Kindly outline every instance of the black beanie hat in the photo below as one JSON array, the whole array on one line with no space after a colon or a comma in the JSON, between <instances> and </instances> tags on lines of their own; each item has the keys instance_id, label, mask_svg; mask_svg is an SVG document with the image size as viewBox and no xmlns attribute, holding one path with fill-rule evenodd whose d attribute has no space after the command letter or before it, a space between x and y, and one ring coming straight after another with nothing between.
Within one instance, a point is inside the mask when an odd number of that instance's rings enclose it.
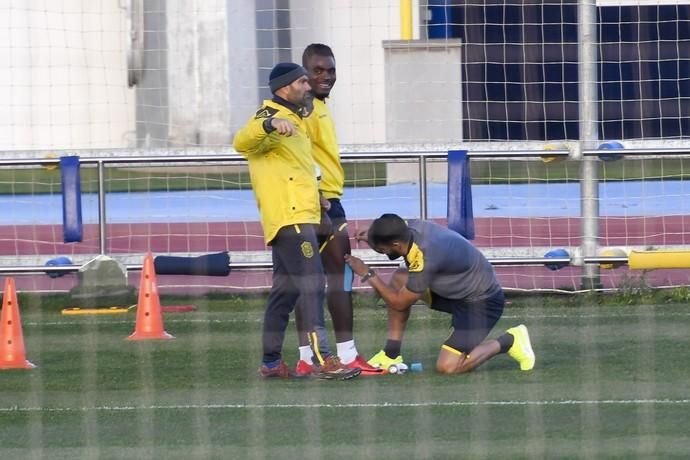
<instances>
[{"instance_id":1,"label":"black beanie hat","mask_svg":"<svg viewBox=\"0 0 690 460\"><path fill-rule=\"evenodd\" d=\"M307 75L306 69L299 65L291 62L277 63L271 71L269 77L269 87L272 93L274 93L280 88L290 84L299 78Z\"/></svg>"}]
</instances>

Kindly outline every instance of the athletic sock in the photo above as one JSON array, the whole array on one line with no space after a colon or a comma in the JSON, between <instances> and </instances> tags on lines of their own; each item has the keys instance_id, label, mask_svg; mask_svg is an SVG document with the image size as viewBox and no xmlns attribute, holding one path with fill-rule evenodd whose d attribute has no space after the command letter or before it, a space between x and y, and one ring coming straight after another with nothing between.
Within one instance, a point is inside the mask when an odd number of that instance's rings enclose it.
<instances>
[{"instance_id":1,"label":"athletic sock","mask_svg":"<svg viewBox=\"0 0 690 460\"><path fill-rule=\"evenodd\" d=\"M357 356L357 351L354 340L345 341L345 342L336 343L337 350L337 354L343 364L348 364L355 360Z\"/></svg>"},{"instance_id":2,"label":"athletic sock","mask_svg":"<svg viewBox=\"0 0 690 460\"><path fill-rule=\"evenodd\" d=\"M400 356L401 346L401 341L388 339L384 347L384 352L389 358L394 359Z\"/></svg>"},{"instance_id":3,"label":"athletic sock","mask_svg":"<svg viewBox=\"0 0 690 460\"><path fill-rule=\"evenodd\" d=\"M306 345L307 346L300 346L299 349L300 360L304 361L308 363L312 363L313 352L310 346Z\"/></svg>"},{"instance_id":4,"label":"athletic sock","mask_svg":"<svg viewBox=\"0 0 690 460\"><path fill-rule=\"evenodd\" d=\"M514 336L509 333L505 333L497 339L500 345L500 353L506 353L512 346L514 342Z\"/></svg>"}]
</instances>

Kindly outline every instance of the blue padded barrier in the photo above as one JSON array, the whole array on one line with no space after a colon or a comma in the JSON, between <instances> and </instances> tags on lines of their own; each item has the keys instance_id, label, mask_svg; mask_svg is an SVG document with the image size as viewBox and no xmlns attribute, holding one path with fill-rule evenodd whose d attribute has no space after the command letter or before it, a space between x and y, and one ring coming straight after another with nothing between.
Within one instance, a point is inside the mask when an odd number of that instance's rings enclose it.
<instances>
[{"instance_id":1,"label":"blue padded barrier","mask_svg":"<svg viewBox=\"0 0 690 460\"><path fill-rule=\"evenodd\" d=\"M448 228L457 232L469 240L474 239L475 235L472 202L471 179L469 159L465 150L453 150L448 152L448 191L447 212Z\"/></svg>"},{"instance_id":2,"label":"blue padded barrier","mask_svg":"<svg viewBox=\"0 0 690 460\"><path fill-rule=\"evenodd\" d=\"M63 229L63 238L65 243L79 242L83 241L82 209L81 200L80 175L80 162L78 156L64 156L60 158L60 167L62 186Z\"/></svg>"}]
</instances>

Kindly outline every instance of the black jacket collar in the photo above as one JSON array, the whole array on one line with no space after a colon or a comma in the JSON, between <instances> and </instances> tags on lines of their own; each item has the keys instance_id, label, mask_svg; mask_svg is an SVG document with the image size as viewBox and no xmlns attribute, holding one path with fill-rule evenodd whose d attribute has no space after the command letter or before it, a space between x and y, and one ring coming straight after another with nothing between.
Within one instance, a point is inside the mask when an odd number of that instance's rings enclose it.
<instances>
[{"instance_id":1,"label":"black jacket collar","mask_svg":"<svg viewBox=\"0 0 690 460\"><path fill-rule=\"evenodd\" d=\"M295 113L301 117L302 116L301 107L286 100L276 95L273 95L272 101L287 108Z\"/></svg>"}]
</instances>

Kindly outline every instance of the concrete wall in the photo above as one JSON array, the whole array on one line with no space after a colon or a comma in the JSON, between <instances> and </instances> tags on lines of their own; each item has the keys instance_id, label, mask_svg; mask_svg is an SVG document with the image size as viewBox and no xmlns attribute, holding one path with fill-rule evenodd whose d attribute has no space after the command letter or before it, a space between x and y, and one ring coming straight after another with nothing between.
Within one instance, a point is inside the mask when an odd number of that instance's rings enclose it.
<instances>
[{"instance_id":1,"label":"concrete wall","mask_svg":"<svg viewBox=\"0 0 690 460\"><path fill-rule=\"evenodd\" d=\"M16 150L126 147L133 143L135 126L134 91L128 88L126 53L128 32L125 11L118 0L64 0L57 2L0 2L0 11L0 77L0 150Z\"/></svg>"},{"instance_id":2,"label":"concrete wall","mask_svg":"<svg viewBox=\"0 0 690 460\"><path fill-rule=\"evenodd\" d=\"M340 144L388 142L385 67L383 42L400 38L399 0L341 0L334 2L303 0L68 0L58 2L16 2L0 7L0 17L6 17L6 25L0 28L0 38L10 46L0 48L0 59L10 64L0 73L0 100L9 101L0 106L0 147L4 150L134 147L229 146L235 133L270 93L267 88L268 73L276 62L291 60L300 62L304 46L315 41L331 45L336 55L339 76L329 104L335 117ZM130 7L141 4L143 69L134 88L127 87ZM419 1L413 1L414 31L418 35Z\"/></svg>"},{"instance_id":3,"label":"concrete wall","mask_svg":"<svg viewBox=\"0 0 690 460\"><path fill-rule=\"evenodd\" d=\"M287 0L146 0L146 53L144 78L137 92L138 109L137 120L139 145L143 147L226 146L231 145L234 134L257 109L261 99L271 96L267 88L268 73L275 62L289 59L289 21Z\"/></svg>"},{"instance_id":4,"label":"concrete wall","mask_svg":"<svg viewBox=\"0 0 690 460\"><path fill-rule=\"evenodd\" d=\"M400 27L399 0L343 0L335 2L314 2L310 0L291 0L291 16L293 59L300 63L303 48L311 42L321 42L331 46L336 57L338 79L329 102L336 124L340 144L360 143L380 143L386 140L385 128L386 124L384 74L384 54L382 41L400 38Z\"/></svg>"},{"instance_id":5,"label":"concrete wall","mask_svg":"<svg viewBox=\"0 0 690 460\"><path fill-rule=\"evenodd\" d=\"M462 124L462 77L461 44L459 40L424 40L402 41L384 41L385 57L385 91L386 141L393 143L449 143L463 141Z\"/></svg>"}]
</instances>

